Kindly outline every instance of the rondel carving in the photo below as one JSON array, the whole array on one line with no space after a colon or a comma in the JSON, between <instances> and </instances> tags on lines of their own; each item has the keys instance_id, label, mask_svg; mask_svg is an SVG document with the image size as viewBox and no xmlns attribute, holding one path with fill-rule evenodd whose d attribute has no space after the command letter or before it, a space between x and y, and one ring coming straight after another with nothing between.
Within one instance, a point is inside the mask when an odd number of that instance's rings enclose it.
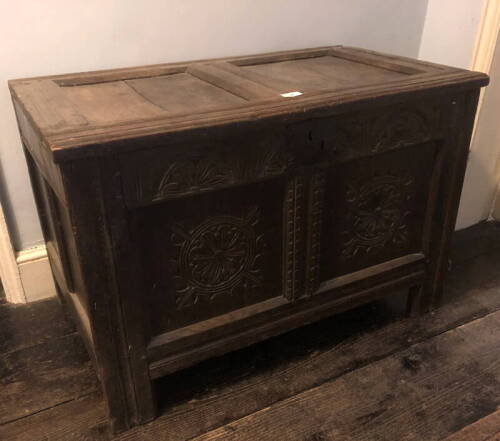
<instances>
[{"instance_id":1,"label":"rondel carving","mask_svg":"<svg viewBox=\"0 0 500 441\"><path fill-rule=\"evenodd\" d=\"M191 229L186 229L179 225L173 227L172 239L178 250L178 254L172 263L175 268L176 307L180 309L195 305L202 299L210 301L219 296L231 294L259 286L262 282L262 270L258 263L262 257L263 237L255 232L255 227L259 221L260 214L257 207L252 207L245 217L225 216L218 216L212 217Z\"/></svg>"},{"instance_id":2,"label":"rondel carving","mask_svg":"<svg viewBox=\"0 0 500 441\"><path fill-rule=\"evenodd\" d=\"M344 239L342 253L343 259L350 259L361 253L367 254L376 251L389 244L400 246L406 245L410 241L408 219L411 213L410 203L414 196L413 179L408 175L383 174L374 176L369 180L359 184L353 184L349 186L347 192L348 214L346 223L347 227L343 234Z\"/></svg>"}]
</instances>

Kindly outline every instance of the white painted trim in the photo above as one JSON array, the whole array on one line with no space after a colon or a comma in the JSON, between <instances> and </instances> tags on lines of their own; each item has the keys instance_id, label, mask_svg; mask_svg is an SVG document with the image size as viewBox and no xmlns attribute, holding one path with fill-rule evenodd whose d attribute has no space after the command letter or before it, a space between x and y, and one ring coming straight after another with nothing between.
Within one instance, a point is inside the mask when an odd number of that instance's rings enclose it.
<instances>
[{"instance_id":1,"label":"white painted trim","mask_svg":"<svg viewBox=\"0 0 500 441\"><path fill-rule=\"evenodd\" d=\"M34 261L47 258L47 251L45 245L42 245L26 249L25 249L17 253L16 262L20 264L28 263Z\"/></svg>"},{"instance_id":2,"label":"white painted trim","mask_svg":"<svg viewBox=\"0 0 500 441\"><path fill-rule=\"evenodd\" d=\"M18 266L22 285L25 293L26 302L31 302L51 297L57 295L45 245L40 246L24 250L18 253L16 261Z\"/></svg>"},{"instance_id":3,"label":"white painted trim","mask_svg":"<svg viewBox=\"0 0 500 441\"><path fill-rule=\"evenodd\" d=\"M500 0L486 0L479 28L476 39L471 66L472 70L489 74L491 69L497 41L500 30ZM471 150L475 144L473 143L476 134L477 122L480 116L484 97L485 89L483 88L479 99L474 128L472 136Z\"/></svg>"},{"instance_id":4,"label":"white painted trim","mask_svg":"<svg viewBox=\"0 0 500 441\"><path fill-rule=\"evenodd\" d=\"M487 0L483 13L482 19L476 42L472 65L471 69L490 74L500 30L500 0ZM495 174L496 178L497 188L490 212L490 219L500 220L500 145L496 147L498 160ZM478 111L476 115L476 123L474 128L473 139L475 138L477 124L482 108L485 90L483 88L478 105Z\"/></svg>"},{"instance_id":5,"label":"white painted trim","mask_svg":"<svg viewBox=\"0 0 500 441\"><path fill-rule=\"evenodd\" d=\"M491 66L495 50L496 42L500 26L500 0L487 0L484 8L480 26L476 41L471 67L471 69L487 73L490 71Z\"/></svg>"},{"instance_id":6,"label":"white painted trim","mask_svg":"<svg viewBox=\"0 0 500 441\"><path fill-rule=\"evenodd\" d=\"M17 262L14 250L11 241L8 229L6 222L2 205L0 203L0 276L5 293L7 301L13 303L26 303L26 298Z\"/></svg>"}]
</instances>

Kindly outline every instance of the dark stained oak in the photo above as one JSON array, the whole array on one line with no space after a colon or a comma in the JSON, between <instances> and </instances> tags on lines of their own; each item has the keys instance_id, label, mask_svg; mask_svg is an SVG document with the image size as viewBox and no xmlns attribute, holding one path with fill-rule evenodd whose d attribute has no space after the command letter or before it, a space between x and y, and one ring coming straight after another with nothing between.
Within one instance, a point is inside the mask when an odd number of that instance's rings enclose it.
<instances>
[{"instance_id":1,"label":"dark stained oak","mask_svg":"<svg viewBox=\"0 0 500 441\"><path fill-rule=\"evenodd\" d=\"M298 441L320 439L330 440L341 439L346 441L384 439L395 439L436 441L459 428L495 410L500 403L500 360L497 355L500 348L500 313L496 312L481 320L472 322L393 356L380 361L321 386L316 387L213 431L192 439L197 441L234 440L277 440ZM476 403L481 396L481 404Z\"/></svg>"},{"instance_id":2,"label":"dark stained oak","mask_svg":"<svg viewBox=\"0 0 500 441\"><path fill-rule=\"evenodd\" d=\"M389 295L396 302L410 293L407 311L413 316L437 306L443 299L444 281L479 91L489 80L484 74L351 48L336 46L259 55L18 80L9 82L51 264L59 292L76 320L100 378L114 432L153 420L163 399L154 381L215 356L219 356Z\"/></svg>"},{"instance_id":3,"label":"dark stained oak","mask_svg":"<svg viewBox=\"0 0 500 441\"><path fill-rule=\"evenodd\" d=\"M452 267L458 265L465 260L475 258L482 255L491 253L500 248L500 222L492 221L483 221L475 225L455 232L450 257Z\"/></svg>"},{"instance_id":4,"label":"dark stained oak","mask_svg":"<svg viewBox=\"0 0 500 441\"><path fill-rule=\"evenodd\" d=\"M79 337L75 332L58 338L53 338L49 341L0 355L0 424L4 424L38 412L67 401L86 395L98 389L99 385L87 353ZM17 326L23 326L24 322L18 321Z\"/></svg>"},{"instance_id":5,"label":"dark stained oak","mask_svg":"<svg viewBox=\"0 0 500 441\"><path fill-rule=\"evenodd\" d=\"M489 415L466 427L445 439L444 441L500 441L500 410Z\"/></svg>"},{"instance_id":6,"label":"dark stained oak","mask_svg":"<svg viewBox=\"0 0 500 441\"><path fill-rule=\"evenodd\" d=\"M474 259L468 259L454 267L449 279L449 303L429 314L409 319L402 319L400 306L388 307L386 303L376 303L358 308L215 360L211 360L162 380L159 390L162 397L161 416L151 424L133 429L122 436L124 440L153 440L183 441L234 421L317 386L324 385L351 372L360 372L360 379L365 375L362 368L405 350L472 321L479 320L500 309L500 275L497 269L500 261L500 253L491 251ZM92 394L81 399L73 400L5 425L0 425L0 439L31 441L43 434L52 441L80 440L103 441L114 439L107 430L105 406L101 394ZM457 419L462 425L449 428L449 434L485 414L479 394L469 408L465 408ZM52 396L57 393L57 388L40 389L45 401L54 403ZM441 413L437 412L426 421L429 426L440 425ZM466 248L455 250L465 257L473 250ZM392 433L388 440L401 441L396 432ZM440 351L455 350L446 346L439 346ZM24 395L16 395L18 403L23 400ZM339 397L330 402L334 407ZM311 426L315 426L315 420L309 419ZM448 401L444 400L440 404L445 406ZM42 309L38 318L43 317ZM486 327L483 332L490 333Z\"/></svg>"},{"instance_id":7,"label":"dark stained oak","mask_svg":"<svg viewBox=\"0 0 500 441\"><path fill-rule=\"evenodd\" d=\"M24 305L15 306L8 304L0 305L0 355L40 344L73 333L75 329L69 318L65 316L57 299L56 298ZM18 323L24 323L21 328Z\"/></svg>"}]
</instances>

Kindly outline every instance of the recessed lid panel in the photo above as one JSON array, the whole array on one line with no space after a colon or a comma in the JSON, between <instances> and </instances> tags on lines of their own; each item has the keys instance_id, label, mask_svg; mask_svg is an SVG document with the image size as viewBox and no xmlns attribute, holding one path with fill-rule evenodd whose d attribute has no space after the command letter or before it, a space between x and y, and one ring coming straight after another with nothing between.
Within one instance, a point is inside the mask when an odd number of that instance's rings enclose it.
<instances>
[{"instance_id":1,"label":"recessed lid panel","mask_svg":"<svg viewBox=\"0 0 500 441\"><path fill-rule=\"evenodd\" d=\"M297 90L303 92L321 90L335 90L379 83L408 76L409 74L358 63L332 56L321 56L311 58L243 66L241 68L256 75L260 80L268 85L282 88L284 84L288 84L290 90ZM352 64L356 64L355 69Z\"/></svg>"},{"instance_id":2,"label":"recessed lid panel","mask_svg":"<svg viewBox=\"0 0 500 441\"><path fill-rule=\"evenodd\" d=\"M485 75L404 58L385 55L354 48L329 47L323 48L197 62L170 64L11 81L10 85L14 98L31 118L58 160L98 153L99 144L149 135L163 135L171 137L176 133L226 124L236 124L284 115L288 118L307 118L308 112L364 99L440 86L460 85L466 82L475 87L485 85L488 79Z\"/></svg>"}]
</instances>

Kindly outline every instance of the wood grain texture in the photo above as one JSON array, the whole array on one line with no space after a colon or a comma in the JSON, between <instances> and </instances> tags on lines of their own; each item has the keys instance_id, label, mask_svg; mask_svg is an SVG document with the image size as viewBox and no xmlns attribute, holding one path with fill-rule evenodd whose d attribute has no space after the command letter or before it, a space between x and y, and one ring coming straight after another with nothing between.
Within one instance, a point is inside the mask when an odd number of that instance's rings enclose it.
<instances>
[{"instance_id":1,"label":"wood grain texture","mask_svg":"<svg viewBox=\"0 0 500 441\"><path fill-rule=\"evenodd\" d=\"M500 440L500 411L497 411L479 420L448 437L444 441L496 441Z\"/></svg>"},{"instance_id":2,"label":"wood grain texture","mask_svg":"<svg viewBox=\"0 0 500 441\"><path fill-rule=\"evenodd\" d=\"M194 439L198 441L219 440L266 440L285 439L289 440L320 439L366 440L373 439L438 440L460 427L496 409L500 402L500 361L496 354L500 349L500 313L495 313L480 320L469 323L396 355L372 364L329 383L316 387ZM477 396L482 398L481 406L477 406Z\"/></svg>"},{"instance_id":3,"label":"wood grain texture","mask_svg":"<svg viewBox=\"0 0 500 441\"><path fill-rule=\"evenodd\" d=\"M65 401L69 401L88 394L98 389L99 384L85 348L77 334L73 333L33 346L29 346L15 351L0 355L1 390L0 411L0 424L9 422L46 409Z\"/></svg>"},{"instance_id":4,"label":"wood grain texture","mask_svg":"<svg viewBox=\"0 0 500 441\"><path fill-rule=\"evenodd\" d=\"M444 141L441 152L441 157L438 161L440 165L436 180L440 180L440 184L435 189L439 201L432 213L432 220L428 219L428 224L439 225L439 228L432 228L432 232L427 236L435 245L429 248L428 255L430 262L428 279L422 295L422 308L426 309L440 304L443 300L444 284L444 279L443 275L448 265L451 238L454 232L467 161L470 142L479 95L479 90L468 92L450 103L450 119L448 120L449 132ZM458 105L461 100L462 106Z\"/></svg>"},{"instance_id":5,"label":"wood grain texture","mask_svg":"<svg viewBox=\"0 0 500 441\"><path fill-rule=\"evenodd\" d=\"M69 319L65 316L57 299L53 298L42 302L15 307L11 305L0 305L0 354L16 351L47 342L55 338L64 336L74 332L74 326ZM22 322L22 326L18 325Z\"/></svg>"},{"instance_id":6,"label":"wood grain texture","mask_svg":"<svg viewBox=\"0 0 500 441\"><path fill-rule=\"evenodd\" d=\"M59 133L45 136L51 147L56 162L84 157L142 149L142 143L129 143L128 139L143 139L156 144L170 144L187 140L198 140L208 135L217 136L224 132L234 131L244 127L256 129L278 123L299 121L306 117L324 117L340 113L348 109L372 103L375 98L381 103L389 104L400 102L402 97L409 99L417 97L430 96L441 91L458 92L487 85L487 80L483 74L472 75L468 73L454 72L444 77L437 74L429 77L417 84L411 83L398 86L387 82L392 88L388 90L386 86L375 85L360 89L354 88L332 92L304 94L303 98L293 100L273 102L257 102L251 106L234 106L227 110L211 111L209 117L203 114L194 116L191 112L170 117L106 125L87 129L74 129L66 133ZM106 149L99 147L103 143L108 144Z\"/></svg>"},{"instance_id":7,"label":"wood grain texture","mask_svg":"<svg viewBox=\"0 0 500 441\"><path fill-rule=\"evenodd\" d=\"M500 277L497 270L500 255L484 255L475 262L469 260L453 270L449 289L457 300L424 317L399 320L383 306L370 306L346 313L245 350L199 366L165 379L159 393L164 402L162 414L155 422L132 430L117 439L132 440L157 440L182 441L219 427L328 381L334 380L388 356L396 355L406 348L487 315L500 308ZM107 430L106 410L101 395L92 395L39 413L12 423L0 426L0 438L30 441L42 435L53 441L65 441L72 439L82 441L101 441L114 439ZM438 412L431 417L440 420L442 414ZM428 425L433 426L436 420L428 420ZM331 403L336 403L343 397L338 397ZM384 439L398 441L400 437ZM477 414L470 422L482 416ZM472 403L470 411L477 408Z\"/></svg>"},{"instance_id":8,"label":"wood grain texture","mask_svg":"<svg viewBox=\"0 0 500 441\"><path fill-rule=\"evenodd\" d=\"M132 93L132 90L128 84L124 82L117 83L107 83L90 85L84 88L76 87L71 87L63 89L67 97L82 114L92 123L108 123L112 121L127 120L138 118L154 117L162 114L161 109L138 94Z\"/></svg>"},{"instance_id":9,"label":"wood grain texture","mask_svg":"<svg viewBox=\"0 0 500 441\"><path fill-rule=\"evenodd\" d=\"M402 289L411 289L409 312L417 313L440 302L479 89L489 81L486 75L362 51L334 47L135 69L14 81L11 87L51 262L60 293L69 301L97 367L115 431L152 420L156 412L152 381L215 356L222 355L391 294L402 299ZM281 92L298 92L294 99Z\"/></svg>"},{"instance_id":10,"label":"wood grain texture","mask_svg":"<svg viewBox=\"0 0 500 441\"><path fill-rule=\"evenodd\" d=\"M247 100L265 99L277 97L278 93L265 85L243 78L238 75L219 69L217 64L213 65L203 64L190 67L186 70L190 74L230 92Z\"/></svg>"},{"instance_id":11,"label":"wood grain texture","mask_svg":"<svg viewBox=\"0 0 500 441\"><path fill-rule=\"evenodd\" d=\"M108 428L105 404L99 391L54 407L8 424L0 425L0 439L22 441L42 440L53 441L107 441L111 439Z\"/></svg>"},{"instance_id":12,"label":"wood grain texture","mask_svg":"<svg viewBox=\"0 0 500 441\"><path fill-rule=\"evenodd\" d=\"M416 91L443 86L459 88L464 84L475 87L487 84L487 76L451 68L442 67L394 56L383 56L350 48L331 47L254 56L212 60L208 62L198 62L135 68L98 73L45 77L37 79L11 81L10 86L15 100L28 108L56 159L67 159L76 155L97 154L92 144L137 136L190 131L198 128L246 121L250 114L256 125L261 120L276 117L287 118L322 109L328 104L329 111L348 102L362 101L377 96ZM278 94L294 89L309 92L295 99L284 99ZM211 115L206 115L207 106L196 104L200 96L213 97ZM186 86L192 89L201 88L202 94L181 96L186 92ZM43 106L60 109L61 114L46 112ZM123 146L119 144L109 145L112 150L123 150ZM104 100L102 106L96 108L94 100ZM238 95L250 101L241 103ZM160 107L154 105L158 99L167 101L157 103ZM350 94L355 87L357 94ZM193 107L197 109L196 115L192 111ZM191 102L191 109L185 108ZM127 91L126 84L132 87ZM107 153L102 149L99 154Z\"/></svg>"},{"instance_id":13,"label":"wood grain texture","mask_svg":"<svg viewBox=\"0 0 500 441\"><path fill-rule=\"evenodd\" d=\"M123 430L129 427L135 411L134 386L129 376L128 348L122 323L122 310L120 302L116 300L117 292L116 277L113 265L113 251L110 246L111 238L111 231L105 222L106 214L102 201L102 182L97 161L91 158L87 161L67 164L63 171L63 178L66 183L66 189L69 199L74 202L69 210L72 231L75 243L72 259L77 269L80 282L76 292L82 310L74 309L76 319L83 328L88 319L91 337L90 344L91 357L96 363L96 367L108 405L110 423L115 430ZM73 293L65 293L70 303Z\"/></svg>"}]
</instances>

